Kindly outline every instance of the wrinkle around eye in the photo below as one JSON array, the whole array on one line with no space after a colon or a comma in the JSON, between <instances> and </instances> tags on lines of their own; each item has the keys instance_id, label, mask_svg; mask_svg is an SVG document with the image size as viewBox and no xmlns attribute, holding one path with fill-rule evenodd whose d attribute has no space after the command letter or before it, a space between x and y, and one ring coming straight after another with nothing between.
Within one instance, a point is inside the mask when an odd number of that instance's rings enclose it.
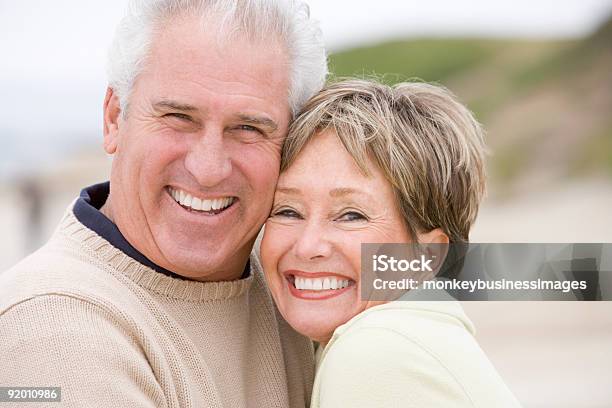
<instances>
[{"instance_id":1,"label":"wrinkle around eye","mask_svg":"<svg viewBox=\"0 0 612 408\"><path fill-rule=\"evenodd\" d=\"M186 114L173 112L174 113L168 113L164 114L159 117L163 122L174 125L176 124L182 127L194 127L199 128L200 124L192 117Z\"/></svg>"},{"instance_id":2,"label":"wrinkle around eye","mask_svg":"<svg viewBox=\"0 0 612 408\"><path fill-rule=\"evenodd\" d=\"M234 138L245 143L254 143L261 142L269 140L268 139L267 135L259 129L248 125L240 125L228 129L229 134Z\"/></svg>"},{"instance_id":3,"label":"wrinkle around eye","mask_svg":"<svg viewBox=\"0 0 612 408\"><path fill-rule=\"evenodd\" d=\"M277 132L269 132L263 129L248 124L246 125L239 125L228 129L235 139L247 144L261 144L273 146L279 150L284 140L284 135L280 134Z\"/></svg>"}]
</instances>

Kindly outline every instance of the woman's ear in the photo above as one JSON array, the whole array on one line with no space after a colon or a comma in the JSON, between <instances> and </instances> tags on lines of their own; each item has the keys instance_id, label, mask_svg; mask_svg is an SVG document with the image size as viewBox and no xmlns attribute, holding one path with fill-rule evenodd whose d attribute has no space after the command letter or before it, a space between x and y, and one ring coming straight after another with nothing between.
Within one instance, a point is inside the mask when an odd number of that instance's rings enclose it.
<instances>
[{"instance_id":1,"label":"woman's ear","mask_svg":"<svg viewBox=\"0 0 612 408\"><path fill-rule=\"evenodd\" d=\"M437 276L441 268L448 253L449 245L449 239L447 234L443 232L439 227L428 232L418 234L418 236L421 247L428 259L432 259L432 273L428 273L428 276L424 279L432 279Z\"/></svg>"},{"instance_id":2,"label":"woman's ear","mask_svg":"<svg viewBox=\"0 0 612 408\"><path fill-rule=\"evenodd\" d=\"M439 227L428 232L419 234L419 243L426 244L449 244L449 238Z\"/></svg>"},{"instance_id":3,"label":"woman's ear","mask_svg":"<svg viewBox=\"0 0 612 408\"><path fill-rule=\"evenodd\" d=\"M121 114L121 109L119 99L118 97L112 88L108 87L107 90L104 102L103 111L103 119L104 149L109 154L113 154L116 152L118 143L119 123Z\"/></svg>"}]
</instances>

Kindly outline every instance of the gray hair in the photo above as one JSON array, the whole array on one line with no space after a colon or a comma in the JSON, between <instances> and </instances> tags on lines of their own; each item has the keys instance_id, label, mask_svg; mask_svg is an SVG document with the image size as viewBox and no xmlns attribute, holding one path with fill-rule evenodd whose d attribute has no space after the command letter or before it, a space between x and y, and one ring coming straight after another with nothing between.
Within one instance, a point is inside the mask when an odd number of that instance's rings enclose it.
<instances>
[{"instance_id":1,"label":"gray hair","mask_svg":"<svg viewBox=\"0 0 612 408\"><path fill-rule=\"evenodd\" d=\"M118 95L123 116L126 114L129 99L133 85L144 64L150 50L153 35L156 28L173 17L186 14L198 16L204 19L214 16L224 33L245 35L250 40L265 40L271 35L283 42L290 61L290 83L288 93L288 102L294 116L311 96L321 89L327 75L327 61L321 33L318 22L310 18L309 6L299 0L130 0L126 14L117 27L114 40L109 51L108 64L108 73L109 85Z\"/></svg>"}]
</instances>

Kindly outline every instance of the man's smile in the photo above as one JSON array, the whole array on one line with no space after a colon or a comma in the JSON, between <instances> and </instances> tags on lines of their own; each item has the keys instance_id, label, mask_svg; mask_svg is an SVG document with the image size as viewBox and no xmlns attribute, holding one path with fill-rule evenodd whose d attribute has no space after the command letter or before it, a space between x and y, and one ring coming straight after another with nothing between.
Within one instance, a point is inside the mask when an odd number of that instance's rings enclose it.
<instances>
[{"instance_id":1,"label":"man's smile","mask_svg":"<svg viewBox=\"0 0 612 408\"><path fill-rule=\"evenodd\" d=\"M208 198L196 196L181 189L175 188L168 186L167 190L171 197L186 210L203 213L204 214L215 215L220 213L229 208L232 204L238 200L237 197L231 196L208 197Z\"/></svg>"}]
</instances>

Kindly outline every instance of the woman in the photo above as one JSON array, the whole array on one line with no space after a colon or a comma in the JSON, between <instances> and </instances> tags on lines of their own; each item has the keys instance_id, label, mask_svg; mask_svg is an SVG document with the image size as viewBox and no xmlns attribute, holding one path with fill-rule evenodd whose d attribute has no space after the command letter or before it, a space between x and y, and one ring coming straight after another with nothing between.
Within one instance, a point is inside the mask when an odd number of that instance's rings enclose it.
<instances>
[{"instance_id":1,"label":"woman","mask_svg":"<svg viewBox=\"0 0 612 408\"><path fill-rule=\"evenodd\" d=\"M284 147L281 171L271 214L266 226L261 248L262 262L268 283L281 314L299 332L318 342L316 375L310 407L515 407L519 405L475 341L471 323L456 302L389 302L361 300L361 243L427 243L442 244L466 242L484 191L483 144L481 129L470 113L444 89L421 83L404 83L392 87L368 81L350 80L329 85L310 101L292 127Z\"/></svg>"}]
</instances>

